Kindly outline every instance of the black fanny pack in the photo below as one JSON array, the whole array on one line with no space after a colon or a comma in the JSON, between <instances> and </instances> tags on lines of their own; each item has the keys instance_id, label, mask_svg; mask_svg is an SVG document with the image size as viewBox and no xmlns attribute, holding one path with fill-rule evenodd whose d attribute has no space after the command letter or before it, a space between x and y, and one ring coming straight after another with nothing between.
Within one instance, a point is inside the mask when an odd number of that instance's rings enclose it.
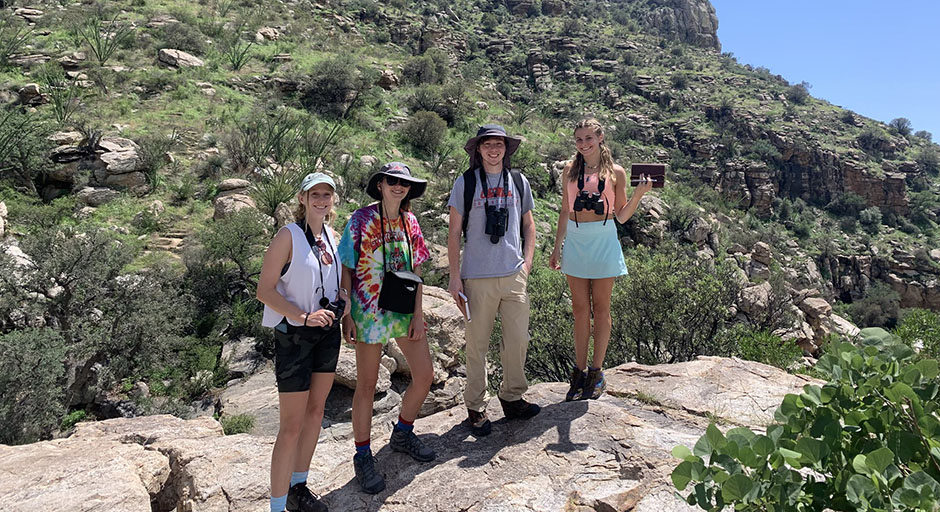
<instances>
[{"instance_id":1,"label":"black fanny pack","mask_svg":"<svg viewBox=\"0 0 940 512\"><path fill-rule=\"evenodd\" d=\"M411 271L403 270L389 271L386 262L385 237L383 207L380 202L379 208L382 237L383 263L384 277L378 300L378 306L385 310L405 314L410 314L414 313L419 286L423 283L421 277ZM409 248L409 254L413 254L410 235L407 226L407 220L402 212L401 218Z\"/></svg>"}]
</instances>

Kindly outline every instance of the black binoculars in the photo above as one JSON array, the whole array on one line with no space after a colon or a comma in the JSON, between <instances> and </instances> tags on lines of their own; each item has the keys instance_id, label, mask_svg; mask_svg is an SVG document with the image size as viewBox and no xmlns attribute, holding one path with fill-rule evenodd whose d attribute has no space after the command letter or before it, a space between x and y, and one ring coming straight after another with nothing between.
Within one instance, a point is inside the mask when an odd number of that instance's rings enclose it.
<instances>
[{"instance_id":1,"label":"black binoculars","mask_svg":"<svg viewBox=\"0 0 940 512\"><path fill-rule=\"evenodd\" d=\"M598 215L602 215L605 213L604 202L599 193L592 193L584 191L581 191L575 199L573 207L574 211L581 211L585 210L592 211Z\"/></svg>"},{"instance_id":2,"label":"black binoculars","mask_svg":"<svg viewBox=\"0 0 940 512\"><path fill-rule=\"evenodd\" d=\"M504 207L498 208L493 205L486 205L485 210L486 217L485 234L490 236L490 241L494 244L498 244L500 237L504 237L508 221L508 209Z\"/></svg>"}]
</instances>

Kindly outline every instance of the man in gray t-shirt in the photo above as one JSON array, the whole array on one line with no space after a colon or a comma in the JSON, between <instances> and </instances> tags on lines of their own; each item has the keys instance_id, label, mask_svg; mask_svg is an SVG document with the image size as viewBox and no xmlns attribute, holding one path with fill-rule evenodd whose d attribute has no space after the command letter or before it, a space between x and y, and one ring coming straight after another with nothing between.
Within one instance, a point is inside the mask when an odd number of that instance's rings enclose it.
<instances>
[{"instance_id":1,"label":"man in gray t-shirt","mask_svg":"<svg viewBox=\"0 0 940 512\"><path fill-rule=\"evenodd\" d=\"M486 415L486 354L497 314L501 317L503 340L500 349L503 377L498 396L507 419L527 419L537 414L540 407L521 398L527 387L524 369L528 340L529 304L525 284L533 263L535 235L532 194L526 177L510 172L510 158L521 142L520 138L508 136L500 125L483 125L464 147L470 156L470 169L456 180L449 199L449 222L448 255L450 274L449 290L461 311L469 313L466 324L466 362L467 383L464 395L470 428L475 436L485 436L491 432L491 424ZM469 182L473 183L472 203L467 215L466 188ZM465 245L461 256L460 243L465 233Z\"/></svg>"}]
</instances>

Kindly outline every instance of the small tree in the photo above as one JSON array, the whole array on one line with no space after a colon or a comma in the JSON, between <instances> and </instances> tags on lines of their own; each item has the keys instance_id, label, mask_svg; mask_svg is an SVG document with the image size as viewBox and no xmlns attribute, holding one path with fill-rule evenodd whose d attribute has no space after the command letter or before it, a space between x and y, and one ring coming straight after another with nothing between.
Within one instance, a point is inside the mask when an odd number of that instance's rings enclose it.
<instances>
[{"instance_id":1,"label":"small tree","mask_svg":"<svg viewBox=\"0 0 940 512\"><path fill-rule=\"evenodd\" d=\"M931 132L924 130L920 130L916 132L915 131L914 136L929 142L932 141L932 136Z\"/></svg>"},{"instance_id":2,"label":"small tree","mask_svg":"<svg viewBox=\"0 0 940 512\"><path fill-rule=\"evenodd\" d=\"M422 55L409 58L404 64L402 74L403 78L408 82L416 85L427 84L443 84L446 80L450 72L451 63L449 57L442 51L436 48L432 48Z\"/></svg>"},{"instance_id":3,"label":"small tree","mask_svg":"<svg viewBox=\"0 0 940 512\"><path fill-rule=\"evenodd\" d=\"M893 119L889 122L889 127L896 131L900 135L906 137L911 134L912 130L912 125L911 121L906 118L901 117Z\"/></svg>"},{"instance_id":4,"label":"small tree","mask_svg":"<svg viewBox=\"0 0 940 512\"><path fill-rule=\"evenodd\" d=\"M429 154L433 153L443 140L447 132L447 124L439 115L433 112L425 111L420 111L412 115L402 128L401 131L404 140L419 150Z\"/></svg>"},{"instance_id":5,"label":"small tree","mask_svg":"<svg viewBox=\"0 0 940 512\"><path fill-rule=\"evenodd\" d=\"M66 353L64 341L55 330L46 328L38 329L30 328L11 332L0 337L0 444L13 444L30 443L49 436L58 424L63 410L63 390L59 381L64 375L64 366L62 362Z\"/></svg>"},{"instance_id":6,"label":"small tree","mask_svg":"<svg viewBox=\"0 0 940 512\"><path fill-rule=\"evenodd\" d=\"M335 119L345 118L360 105L365 95L372 87L375 82L374 71L361 68L349 54L319 62L314 66L304 86L301 95L301 102L308 110Z\"/></svg>"},{"instance_id":7,"label":"small tree","mask_svg":"<svg viewBox=\"0 0 940 512\"><path fill-rule=\"evenodd\" d=\"M933 175L937 175L940 170L940 153L932 147L922 148L915 158L915 160L924 170L924 171Z\"/></svg>"},{"instance_id":8,"label":"small tree","mask_svg":"<svg viewBox=\"0 0 940 512\"><path fill-rule=\"evenodd\" d=\"M802 105L806 103L810 96L809 90L811 87L810 83L804 81L799 84L795 84L787 89L785 95L790 102Z\"/></svg>"}]
</instances>

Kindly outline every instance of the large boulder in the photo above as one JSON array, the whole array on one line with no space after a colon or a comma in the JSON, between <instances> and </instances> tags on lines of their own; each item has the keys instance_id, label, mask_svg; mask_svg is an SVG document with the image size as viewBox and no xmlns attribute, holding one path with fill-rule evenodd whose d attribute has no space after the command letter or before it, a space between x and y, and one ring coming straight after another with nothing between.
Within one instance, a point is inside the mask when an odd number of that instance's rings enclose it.
<instances>
[{"instance_id":1,"label":"large boulder","mask_svg":"<svg viewBox=\"0 0 940 512\"><path fill-rule=\"evenodd\" d=\"M110 188L104 187L84 187L76 193L76 198L81 202L90 207L98 207L120 197L120 192Z\"/></svg>"},{"instance_id":2,"label":"large boulder","mask_svg":"<svg viewBox=\"0 0 940 512\"><path fill-rule=\"evenodd\" d=\"M355 390L357 385L357 374L355 350L347 345L343 344L340 351L339 358L334 379L334 383L347 387L348 389ZM386 392L391 386L390 374L387 368L383 365L379 365L378 379L375 391L376 395Z\"/></svg>"},{"instance_id":3,"label":"large boulder","mask_svg":"<svg viewBox=\"0 0 940 512\"><path fill-rule=\"evenodd\" d=\"M191 67L201 67L205 65L202 60L186 52L175 49L160 49L158 53L158 60L162 63L172 67L180 68Z\"/></svg>"},{"instance_id":4,"label":"large boulder","mask_svg":"<svg viewBox=\"0 0 940 512\"><path fill-rule=\"evenodd\" d=\"M225 389L219 398L222 413L227 416L244 415L250 415L255 419L251 434L276 435L278 430L279 420L278 394L273 365L269 365L248 378Z\"/></svg>"},{"instance_id":5,"label":"large boulder","mask_svg":"<svg viewBox=\"0 0 940 512\"><path fill-rule=\"evenodd\" d=\"M256 204L250 196L242 194L233 194L217 197L214 202L214 212L213 219L218 220L226 218L236 212L246 209L256 209Z\"/></svg>"}]
</instances>

